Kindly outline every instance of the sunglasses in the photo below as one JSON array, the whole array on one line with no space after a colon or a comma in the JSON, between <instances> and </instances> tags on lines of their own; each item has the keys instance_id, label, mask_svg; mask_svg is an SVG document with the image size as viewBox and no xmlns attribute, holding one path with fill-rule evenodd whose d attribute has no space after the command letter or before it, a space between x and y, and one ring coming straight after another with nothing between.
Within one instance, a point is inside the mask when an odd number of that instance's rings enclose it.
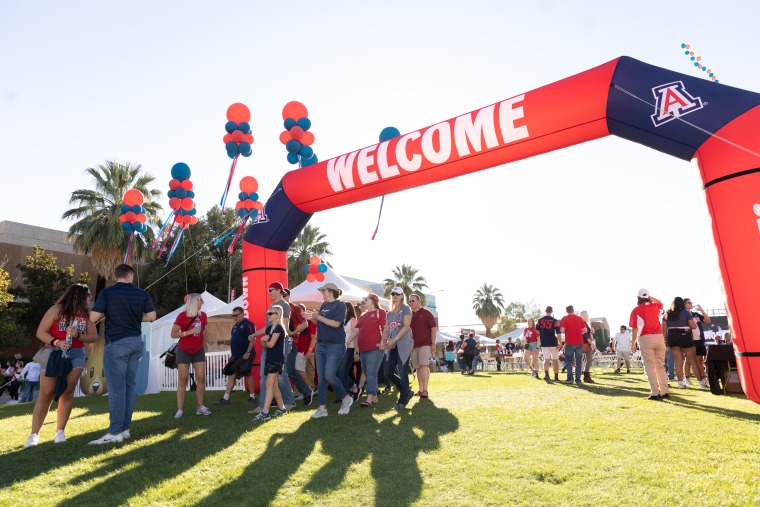
<instances>
[{"instance_id":1,"label":"sunglasses","mask_svg":"<svg viewBox=\"0 0 760 507\"><path fill-rule=\"evenodd\" d=\"M268 292L272 292L276 290L280 290L279 289L273 288L268 288Z\"/></svg>"},{"instance_id":2,"label":"sunglasses","mask_svg":"<svg viewBox=\"0 0 760 507\"><path fill-rule=\"evenodd\" d=\"M230 314L234 317L237 317L242 315L242 313L238 313L236 314L234 313Z\"/></svg>"},{"instance_id":3,"label":"sunglasses","mask_svg":"<svg viewBox=\"0 0 760 507\"><path fill-rule=\"evenodd\" d=\"M412 303L420 301L415 299L410 299L409 302Z\"/></svg>"},{"instance_id":4,"label":"sunglasses","mask_svg":"<svg viewBox=\"0 0 760 507\"><path fill-rule=\"evenodd\" d=\"M392 296L400 296L403 294L401 293L392 293Z\"/></svg>"},{"instance_id":5,"label":"sunglasses","mask_svg":"<svg viewBox=\"0 0 760 507\"><path fill-rule=\"evenodd\" d=\"M368 301L366 299L362 299L364 300L361 300L359 304L364 304Z\"/></svg>"},{"instance_id":6,"label":"sunglasses","mask_svg":"<svg viewBox=\"0 0 760 507\"><path fill-rule=\"evenodd\" d=\"M277 315L277 313L275 312L267 312L267 315Z\"/></svg>"}]
</instances>

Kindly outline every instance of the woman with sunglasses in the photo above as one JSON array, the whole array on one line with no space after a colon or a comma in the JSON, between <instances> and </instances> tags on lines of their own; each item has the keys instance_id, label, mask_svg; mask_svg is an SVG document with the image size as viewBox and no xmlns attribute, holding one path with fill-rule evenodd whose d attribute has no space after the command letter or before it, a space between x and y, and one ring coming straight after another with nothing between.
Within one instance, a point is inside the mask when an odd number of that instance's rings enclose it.
<instances>
[{"instance_id":1,"label":"woman with sunglasses","mask_svg":"<svg viewBox=\"0 0 760 507\"><path fill-rule=\"evenodd\" d=\"M413 394L410 388L408 376L409 360L414 346L411 328L412 312L411 307L406 304L404 291L399 287L394 287L391 292L392 304L391 311L386 314L386 324L383 330L383 340L381 344L381 350L385 350L387 358L385 368L385 375L396 387L399 392L399 398L393 409L399 412L405 409Z\"/></svg>"},{"instance_id":2,"label":"woman with sunglasses","mask_svg":"<svg viewBox=\"0 0 760 507\"><path fill-rule=\"evenodd\" d=\"M268 421L274 416L279 416L289 413L285 407L279 385L279 377L282 373L285 360L284 348L285 344L285 332L282 319L284 310L278 305L272 305L267 312L268 323L265 329L265 334L261 339L261 345L262 349L266 348L267 352L263 372L266 376L266 387L262 411L252 420L257 421ZM270 416L269 411L273 397L279 406L274 414Z\"/></svg>"},{"instance_id":3,"label":"woman with sunglasses","mask_svg":"<svg viewBox=\"0 0 760 507\"><path fill-rule=\"evenodd\" d=\"M667 340L667 345L675 356L675 371L678 381L678 388L684 388L688 386L684 380L684 360L688 361L697 377L699 387L705 388L709 387L704 378L703 372L699 371L697 361L692 329L698 329L692 313L687 309L683 298L675 297L670 307L666 312L662 320L662 328Z\"/></svg>"},{"instance_id":4,"label":"woman with sunglasses","mask_svg":"<svg viewBox=\"0 0 760 507\"><path fill-rule=\"evenodd\" d=\"M386 312L379 307L379 297L371 292L367 297L360 301L360 306L363 311L356 324L349 341L356 342L356 348L360 355L363 371L366 378L366 385L367 399L361 403L361 407L368 407L378 403L378 373L385 353L380 349L382 338L382 330L386 324Z\"/></svg>"},{"instance_id":5,"label":"woman with sunglasses","mask_svg":"<svg viewBox=\"0 0 760 507\"><path fill-rule=\"evenodd\" d=\"M192 364L195 372L197 408L196 415L211 415L211 411L204 405L205 395L205 382L206 364L204 346L204 331L208 323L206 313L200 310L203 304L202 294L193 293L188 295L184 311L177 316L171 331L171 337L179 340L176 355L176 360L178 369L177 410L174 419L182 418L189 374L190 363Z\"/></svg>"},{"instance_id":6,"label":"woman with sunglasses","mask_svg":"<svg viewBox=\"0 0 760 507\"><path fill-rule=\"evenodd\" d=\"M93 343L99 338L94 323L90 322L88 316L88 305L92 298L89 287L77 284L70 287L58 301L44 315L37 330L37 336L51 352L57 349L67 351L72 368L67 377L67 388L58 399L56 431L54 438L54 443L62 443L66 440L64 431L73 407L74 391L85 367L86 359L84 343ZM37 446L39 439L39 433L53 400L56 377L48 377L44 375L45 366L41 368L40 389L33 413L31 433L26 442L25 447Z\"/></svg>"}]
</instances>

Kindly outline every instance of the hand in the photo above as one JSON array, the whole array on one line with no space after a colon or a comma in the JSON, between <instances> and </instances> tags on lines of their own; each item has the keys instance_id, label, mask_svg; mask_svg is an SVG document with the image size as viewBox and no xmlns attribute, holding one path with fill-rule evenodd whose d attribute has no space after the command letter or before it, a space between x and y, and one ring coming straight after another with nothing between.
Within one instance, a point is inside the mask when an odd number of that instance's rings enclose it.
<instances>
[{"instance_id":1,"label":"hand","mask_svg":"<svg viewBox=\"0 0 760 507\"><path fill-rule=\"evenodd\" d=\"M63 351L70 349L72 344L66 340L58 340L56 343L56 347Z\"/></svg>"},{"instance_id":2,"label":"hand","mask_svg":"<svg viewBox=\"0 0 760 507\"><path fill-rule=\"evenodd\" d=\"M250 352L247 351L243 356L244 359L248 359L249 356L250 358Z\"/></svg>"},{"instance_id":3,"label":"hand","mask_svg":"<svg viewBox=\"0 0 760 507\"><path fill-rule=\"evenodd\" d=\"M305 358L308 360L310 360L312 357L314 353L311 351L307 351L305 354Z\"/></svg>"},{"instance_id":4,"label":"hand","mask_svg":"<svg viewBox=\"0 0 760 507\"><path fill-rule=\"evenodd\" d=\"M310 321L316 321L315 312L311 310L307 310L304 315L305 315L305 318Z\"/></svg>"},{"instance_id":5,"label":"hand","mask_svg":"<svg viewBox=\"0 0 760 507\"><path fill-rule=\"evenodd\" d=\"M79 334L78 330L76 325L71 325L66 328L66 334L75 338L78 338Z\"/></svg>"}]
</instances>

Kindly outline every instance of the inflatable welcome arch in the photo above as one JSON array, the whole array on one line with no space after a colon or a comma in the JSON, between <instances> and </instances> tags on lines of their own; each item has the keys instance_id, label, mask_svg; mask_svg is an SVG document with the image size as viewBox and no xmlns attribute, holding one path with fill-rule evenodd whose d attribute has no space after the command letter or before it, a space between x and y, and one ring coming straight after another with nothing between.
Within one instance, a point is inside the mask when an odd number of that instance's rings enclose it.
<instances>
[{"instance_id":1,"label":"inflatable welcome arch","mask_svg":"<svg viewBox=\"0 0 760 507\"><path fill-rule=\"evenodd\" d=\"M760 269L757 262L760 251L760 182L760 95L652 66L628 57L621 57L600 66L565 79L442 122L286 174L266 203L263 220L248 228L243 243L243 287L247 315L261 327L267 306L266 289L271 280L287 280L287 250L313 213L486 169L613 134L696 164L702 178L727 301L727 309L742 385L747 396L760 404L760 320L756 316L760 287Z\"/></svg>"}]
</instances>

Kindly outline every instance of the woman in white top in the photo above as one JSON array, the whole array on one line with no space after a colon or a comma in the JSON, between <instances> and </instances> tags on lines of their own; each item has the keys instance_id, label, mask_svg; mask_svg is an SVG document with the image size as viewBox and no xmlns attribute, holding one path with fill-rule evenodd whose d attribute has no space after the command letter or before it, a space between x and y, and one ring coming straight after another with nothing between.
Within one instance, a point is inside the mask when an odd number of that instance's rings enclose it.
<instances>
[{"instance_id":1,"label":"woman in white top","mask_svg":"<svg viewBox=\"0 0 760 507\"><path fill-rule=\"evenodd\" d=\"M355 339L351 338L357 319L355 308L351 302L346 301L346 315L344 323L344 327L346 335L346 349L338 371L338 376L347 391L356 399L358 396L358 388L355 376L352 371L354 367L354 359L355 353L358 359L358 348L355 347ZM340 399L335 401L340 404Z\"/></svg>"}]
</instances>

